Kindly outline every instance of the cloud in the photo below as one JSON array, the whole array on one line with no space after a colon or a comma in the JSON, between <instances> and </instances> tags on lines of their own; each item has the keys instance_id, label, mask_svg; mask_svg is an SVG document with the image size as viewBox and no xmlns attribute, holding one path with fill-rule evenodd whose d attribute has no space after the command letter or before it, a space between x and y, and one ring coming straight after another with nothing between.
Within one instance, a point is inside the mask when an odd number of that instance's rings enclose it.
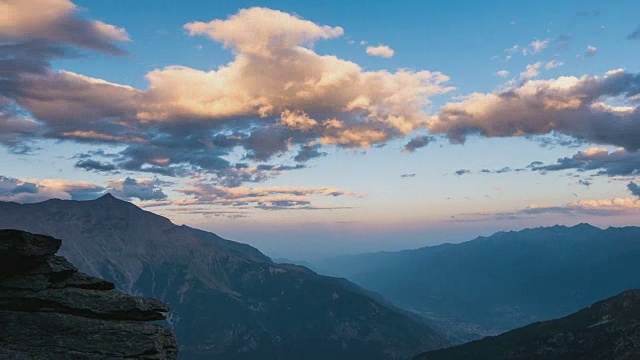
<instances>
[{"instance_id":1,"label":"cloud","mask_svg":"<svg viewBox=\"0 0 640 360\"><path fill-rule=\"evenodd\" d=\"M503 137L526 136L559 133L589 142L623 147L630 151L640 150L640 110L630 101L640 93L640 76L621 70L613 70L602 76L585 75L581 77L565 76L548 80L530 80L508 89L492 93L474 93L457 102L448 103L440 108L440 112L432 117L427 126L432 134L446 134L452 143L463 143L468 135L477 135L488 137ZM628 104L623 106L608 105L607 101L616 98L619 103L627 100Z\"/></svg>"},{"instance_id":2,"label":"cloud","mask_svg":"<svg viewBox=\"0 0 640 360\"><path fill-rule=\"evenodd\" d=\"M576 170L581 171L596 171L594 175L619 176L640 175L640 152L630 152L620 148L611 152L603 148L594 147L578 152L570 157L559 158L555 164L536 166L531 170L544 172L549 171Z\"/></svg>"},{"instance_id":3,"label":"cloud","mask_svg":"<svg viewBox=\"0 0 640 360\"><path fill-rule=\"evenodd\" d=\"M524 80L526 80L534 78L539 76L540 75L540 71L542 64L541 62L537 62L533 64L526 65L526 69L524 72L520 73L520 78Z\"/></svg>"},{"instance_id":4,"label":"cloud","mask_svg":"<svg viewBox=\"0 0 640 360\"><path fill-rule=\"evenodd\" d=\"M232 206L236 208L247 209L252 208L264 210L328 210L349 209L354 207L348 206L325 206L313 204L314 198L321 197L328 197L337 198L346 196L359 198L364 195L353 192L330 187L305 188L284 186L280 187L259 187L255 188L241 187L232 188L212 185L205 179L198 179L190 182L191 187L179 189L176 191L188 197L183 199L159 201L144 204L148 207L159 207L164 208L168 206L188 209L203 209L203 205L207 209L211 209L211 206Z\"/></svg>"},{"instance_id":5,"label":"cloud","mask_svg":"<svg viewBox=\"0 0 640 360\"><path fill-rule=\"evenodd\" d=\"M627 36L627 39L630 40L639 40L640 38L640 27L638 27L631 33Z\"/></svg>"},{"instance_id":6,"label":"cloud","mask_svg":"<svg viewBox=\"0 0 640 360\"><path fill-rule=\"evenodd\" d=\"M514 53L519 51L520 49L519 45L516 44L511 47L504 50L505 52L510 53Z\"/></svg>"},{"instance_id":7,"label":"cloud","mask_svg":"<svg viewBox=\"0 0 640 360\"><path fill-rule=\"evenodd\" d=\"M639 197L640 199L640 185L639 185L634 182L630 182L627 186L629 191L634 195Z\"/></svg>"},{"instance_id":8,"label":"cloud","mask_svg":"<svg viewBox=\"0 0 640 360\"><path fill-rule=\"evenodd\" d=\"M128 177L124 179L107 181L108 192L115 196L124 200L130 201L137 198L142 201L159 200L164 200L168 197L161 188L161 186L171 184L160 180L147 178L137 179Z\"/></svg>"},{"instance_id":9,"label":"cloud","mask_svg":"<svg viewBox=\"0 0 640 360\"><path fill-rule=\"evenodd\" d=\"M454 172L454 174L460 176L469 174L472 172L468 169L459 169Z\"/></svg>"},{"instance_id":10,"label":"cloud","mask_svg":"<svg viewBox=\"0 0 640 360\"><path fill-rule=\"evenodd\" d=\"M341 27L322 26L284 12L263 8L242 9L235 15L226 20L213 20L209 22L196 22L188 23L184 27L192 35L206 35L213 40L220 42L227 48L232 48L236 53L270 58L281 56L280 51L290 51L303 44L312 45L316 40L336 38L343 35L344 31Z\"/></svg>"},{"instance_id":11,"label":"cloud","mask_svg":"<svg viewBox=\"0 0 640 360\"><path fill-rule=\"evenodd\" d=\"M352 192L329 187L309 188L287 187L274 187L252 188L239 187L231 188L210 185L202 182L196 182L193 187L177 190L185 195L194 196L201 201L205 201L225 203L240 202L257 202L253 200L273 196L285 195L296 196L303 196L316 195L336 197L345 196L351 196L356 197L362 195ZM292 201L296 201L299 199L288 199Z\"/></svg>"},{"instance_id":12,"label":"cloud","mask_svg":"<svg viewBox=\"0 0 640 360\"><path fill-rule=\"evenodd\" d=\"M580 179L578 182L578 184L583 185L587 187L589 187L593 184L592 181L585 179Z\"/></svg>"},{"instance_id":13,"label":"cloud","mask_svg":"<svg viewBox=\"0 0 640 360\"><path fill-rule=\"evenodd\" d=\"M526 138L533 141L538 142L541 147L546 148L552 148L558 146L570 148L577 148L585 145L587 142L583 140L553 131L551 133L543 135L527 135Z\"/></svg>"},{"instance_id":14,"label":"cloud","mask_svg":"<svg viewBox=\"0 0 640 360\"><path fill-rule=\"evenodd\" d=\"M249 175L227 159L242 151L245 159L254 162L269 160L276 156L301 148L297 161L319 156L321 147L365 148L403 137L424 126L429 118L426 108L431 102L430 97L451 91L448 77L438 72L402 70L395 71L368 71L353 62L313 51L314 42L340 37L343 28L316 24L289 13L263 8L242 9L227 19L187 23L184 28L192 35L203 35L222 44L233 52L234 58L227 64L210 71L204 71L183 66L171 66L149 72L146 76L148 87L142 90L67 71L52 71L45 60L37 72L23 70L7 88L6 96L18 107L33 117L38 129L31 136L98 144L122 145L126 147L113 162L117 169L175 176L202 172L233 177L230 182L264 178L257 171ZM124 36L102 27L106 39L123 40ZM67 56L52 51L46 58Z\"/></svg>"},{"instance_id":15,"label":"cloud","mask_svg":"<svg viewBox=\"0 0 640 360\"><path fill-rule=\"evenodd\" d=\"M96 50L112 54L124 54L125 52L114 45L114 42L128 41L129 37L125 29L96 20L86 20L76 16L77 6L67 0L5 0L0 6L0 12L6 15L0 18L0 41L29 41L36 39L56 43L69 44L84 48Z\"/></svg>"},{"instance_id":16,"label":"cloud","mask_svg":"<svg viewBox=\"0 0 640 360\"><path fill-rule=\"evenodd\" d=\"M548 70L559 67L564 65L564 62L555 59L550 61L545 64L545 69Z\"/></svg>"},{"instance_id":17,"label":"cloud","mask_svg":"<svg viewBox=\"0 0 640 360\"><path fill-rule=\"evenodd\" d=\"M518 168L514 169L508 166L506 166L501 168L492 170L490 169L483 169L479 172L484 173L503 174L503 173L518 172L525 171L525 169L523 168Z\"/></svg>"},{"instance_id":18,"label":"cloud","mask_svg":"<svg viewBox=\"0 0 640 360\"><path fill-rule=\"evenodd\" d=\"M553 206L531 205L520 212L523 214L534 215L546 213L582 214L590 215L605 216L618 215L616 214L631 212L640 212L640 199L616 198L614 199L590 200L582 200L575 202L570 202L560 206Z\"/></svg>"},{"instance_id":19,"label":"cloud","mask_svg":"<svg viewBox=\"0 0 640 360\"><path fill-rule=\"evenodd\" d=\"M384 45L379 45L377 46L368 46L366 49L366 53L371 56L383 57L384 58L389 58L393 57L394 53L394 50L388 46Z\"/></svg>"},{"instance_id":20,"label":"cloud","mask_svg":"<svg viewBox=\"0 0 640 360\"><path fill-rule=\"evenodd\" d=\"M587 56L593 56L598 52L598 48L594 46L590 45L589 44L585 52L586 57Z\"/></svg>"},{"instance_id":21,"label":"cloud","mask_svg":"<svg viewBox=\"0 0 640 360\"><path fill-rule=\"evenodd\" d=\"M310 160L314 158L322 157L327 155L327 153L319 151L321 145L303 145L300 149L297 154L294 158L295 161L300 162L305 162Z\"/></svg>"},{"instance_id":22,"label":"cloud","mask_svg":"<svg viewBox=\"0 0 640 360\"><path fill-rule=\"evenodd\" d=\"M544 40L536 40L530 43L527 47L521 49L524 56L531 55L535 55L541 53L544 49L548 47L549 43L548 39Z\"/></svg>"},{"instance_id":23,"label":"cloud","mask_svg":"<svg viewBox=\"0 0 640 360\"><path fill-rule=\"evenodd\" d=\"M75 167L89 171L102 172L111 172L116 170L118 168L113 164L99 161L91 159L80 160L76 162Z\"/></svg>"},{"instance_id":24,"label":"cloud","mask_svg":"<svg viewBox=\"0 0 640 360\"><path fill-rule=\"evenodd\" d=\"M507 70L500 70L496 72L493 74L500 77L505 77L509 76L510 72Z\"/></svg>"},{"instance_id":25,"label":"cloud","mask_svg":"<svg viewBox=\"0 0 640 360\"><path fill-rule=\"evenodd\" d=\"M39 125L37 122L23 115L19 114L14 109L9 109L8 105L3 106L0 98L0 143L15 152L24 152L28 149L28 145L24 143L24 139L29 137L38 131Z\"/></svg>"},{"instance_id":26,"label":"cloud","mask_svg":"<svg viewBox=\"0 0 640 360\"><path fill-rule=\"evenodd\" d=\"M463 221L505 220L516 220L529 217L550 214L561 214L571 216L585 215L596 216L614 216L628 214L640 213L640 199L626 198L613 198L615 199L583 200L570 202L560 205L540 205L532 204L525 208L511 211L501 212L480 212L459 214Z\"/></svg>"},{"instance_id":27,"label":"cloud","mask_svg":"<svg viewBox=\"0 0 640 360\"><path fill-rule=\"evenodd\" d=\"M425 135L421 135L423 136L418 136L412 139L404 146L403 151L405 152L412 153L416 150L420 148L426 147L433 139L431 136Z\"/></svg>"},{"instance_id":28,"label":"cloud","mask_svg":"<svg viewBox=\"0 0 640 360\"><path fill-rule=\"evenodd\" d=\"M38 202L54 198L69 200L83 200L94 199L102 195L105 189L104 187L87 182L56 179L46 179L42 180L34 179L20 179L3 176L0 176L0 201L9 201L23 203L29 203Z\"/></svg>"}]
</instances>

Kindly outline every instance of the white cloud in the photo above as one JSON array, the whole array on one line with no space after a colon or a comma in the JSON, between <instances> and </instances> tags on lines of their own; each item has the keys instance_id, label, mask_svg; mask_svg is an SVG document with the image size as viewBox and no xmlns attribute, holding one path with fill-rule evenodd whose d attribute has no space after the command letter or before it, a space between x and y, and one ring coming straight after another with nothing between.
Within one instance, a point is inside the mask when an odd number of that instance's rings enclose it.
<instances>
[{"instance_id":1,"label":"white cloud","mask_svg":"<svg viewBox=\"0 0 640 360\"><path fill-rule=\"evenodd\" d=\"M518 52L520 48L519 45L516 44L511 47L504 50L505 52L512 53Z\"/></svg>"},{"instance_id":2,"label":"white cloud","mask_svg":"<svg viewBox=\"0 0 640 360\"><path fill-rule=\"evenodd\" d=\"M545 64L545 69L549 70L555 68L559 67L564 65L564 62L555 59L550 61Z\"/></svg>"},{"instance_id":3,"label":"white cloud","mask_svg":"<svg viewBox=\"0 0 640 360\"><path fill-rule=\"evenodd\" d=\"M527 47L522 49L522 51L523 55L527 56L528 55L535 55L541 53L544 49L548 47L549 43L548 39L544 40L536 40L530 43Z\"/></svg>"},{"instance_id":4,"label":"white cloud","mask_svg":"<svg viewBox=\"0 0 640 360\"><path fill-rule=\"evenodd\" d=\"M526 70L520 74L521 79L531 79L539 76L540 75L540 71L542 64L541 62L537 62L533 64L526 65Z\"/></svg>"},{"instance_id":5,"label":"white cloud","mask_svg":"<svg viewBox=\"0 0 640 360\"><path fill-rule=\"evenodd\" d=\"M226 20L213 20L207 23L203 22L194 22L184 25L191 35L206 35L213 40L220 42L226 47L231 48L238 54L252 55L269 58L282 55L278 52L292 50L301 45L311 45L317 40L334 38L342 36L344 32L341 27L322 26L281 11L256 7L241 10L235 15Z\"/></svg>"},{"instance_id":6,"label":"white cloud","mask_svg":"<svg viewBox=\"0 0 640 360\"><path fill-rule=\"evenodd\" d=\"M590 45L589 44L585 52L586 57L587 56L594 56L598 51L597 47Z\"/></svg>"},{"instance_id":7,"label":"white cloud","mask_svg":"<svg viewBox=\"0 0 640 360\"><path fill-rule=\"evenodd\" d=\"M377 46L368 46L366 49L366 53L371 56L383 57L384 58L389 58L393 57L395 51L388 46L384 45L379 45Z\"/></svg>"},{"instance_id":8,"label":"white cloud","mask_svg":"<svg viewBox=\"0 0 640 360\"><path fill-rule=\"evenodd\" d=\"M493 74L500 77L504 77L502 78L509 76L510 72L507 70L500 70L496 72Z\"/></svg>"}]
</instances>

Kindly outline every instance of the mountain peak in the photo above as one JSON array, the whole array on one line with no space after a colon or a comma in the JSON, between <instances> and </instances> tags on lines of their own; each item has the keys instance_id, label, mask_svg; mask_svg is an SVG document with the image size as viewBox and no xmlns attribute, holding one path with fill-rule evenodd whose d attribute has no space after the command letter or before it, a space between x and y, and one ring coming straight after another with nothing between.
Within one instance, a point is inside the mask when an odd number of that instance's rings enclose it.
<instances>
[{"instance_id":1,"label":"mountain peak","mask_svg":"<svg viewBox=\"0 0 640 360\"><path fill-rule=\"evenodd\" d=\"M95 200L99 201L108 201L119 200L110 193L108 192L106 193L100 197Z\"/></svg>"},{"instance_id":2,"label":"mountain peak","mask_svg":"<svg viewBox=\"0 0 640 360\"><path fill-rule=\"evenodd\" d=\"M91 204L91 203L99 205L106 208L115 209L136 208L141 210L138 206L128 201L119 198L115 196L110 193L106 193L97 199L87 202L86 201L87 205Z\"/></svg>"},{"instance_id":3,"label":"mountain peak","mask_svg":"<svg viewBox=\"0 0 640 360\"><path fill-rule=\"evenodd\" d=\"M588 223L580 223L574 226L573 227L573 228L580 229L596 229L600 230L601 229Z\"/></svg>"},{"instance_id":4,"label":"mountain peak","mask_svg":"<svg viewBox=\"0 0 640 360\"><path fill-rule=\"evenodd\" d=\"M105 194L98 198L93 201L95 201L99 203L117 205L115 204L119 204L124 205L124 204L131 205L135 206L135 205L125 200L116 197L110 193L105 193Z\"/></svg>"}]
</instances>

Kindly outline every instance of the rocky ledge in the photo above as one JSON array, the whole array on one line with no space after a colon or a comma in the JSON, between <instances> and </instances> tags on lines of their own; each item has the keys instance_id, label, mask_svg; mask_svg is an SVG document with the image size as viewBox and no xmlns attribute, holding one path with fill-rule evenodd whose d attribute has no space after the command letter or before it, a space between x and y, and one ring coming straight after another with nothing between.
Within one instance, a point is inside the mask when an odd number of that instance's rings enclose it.
<instances>
[{"instance_id":1,"label":"rocky ledge","mask_svg":"<svg viewBox=\"0 0 640 360\"><path fill-rule=\"evenodd\" d=\"M110 282L81 273L63 257L55 255L62 241L51 237L14 230L0 230L0 359L49 359L53 358L76 359L177 359L177 343L174 334L169 330L146 321L163 320L169 309L167 305L157 300L131 296L114 290L114 285Z\"/></svg>"}]
</instances>

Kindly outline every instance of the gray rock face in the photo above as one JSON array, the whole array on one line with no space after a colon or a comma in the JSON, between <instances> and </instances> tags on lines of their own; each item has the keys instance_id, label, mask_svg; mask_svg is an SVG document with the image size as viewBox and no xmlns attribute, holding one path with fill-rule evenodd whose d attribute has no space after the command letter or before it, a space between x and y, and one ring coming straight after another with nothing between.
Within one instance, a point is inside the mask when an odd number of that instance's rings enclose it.
<instances>
[{"instance_id":1,"label":"gray rock face","mask_svg":"<svg viewBox=\"0 0 640 360\"><path fill-rule=\"evenodd\" d=\"M54 255L61 246L61 241L47 236L37 235L15 230L0 230L0 322L0 359L49 359L53 358L78 359L177 359L177 343L173 332L158 325L145 323L144 321L163 320L170 307L160 301L132 296L115 291L112 283L81 273L63 257Z\"/></svg>"}]
</instances>

